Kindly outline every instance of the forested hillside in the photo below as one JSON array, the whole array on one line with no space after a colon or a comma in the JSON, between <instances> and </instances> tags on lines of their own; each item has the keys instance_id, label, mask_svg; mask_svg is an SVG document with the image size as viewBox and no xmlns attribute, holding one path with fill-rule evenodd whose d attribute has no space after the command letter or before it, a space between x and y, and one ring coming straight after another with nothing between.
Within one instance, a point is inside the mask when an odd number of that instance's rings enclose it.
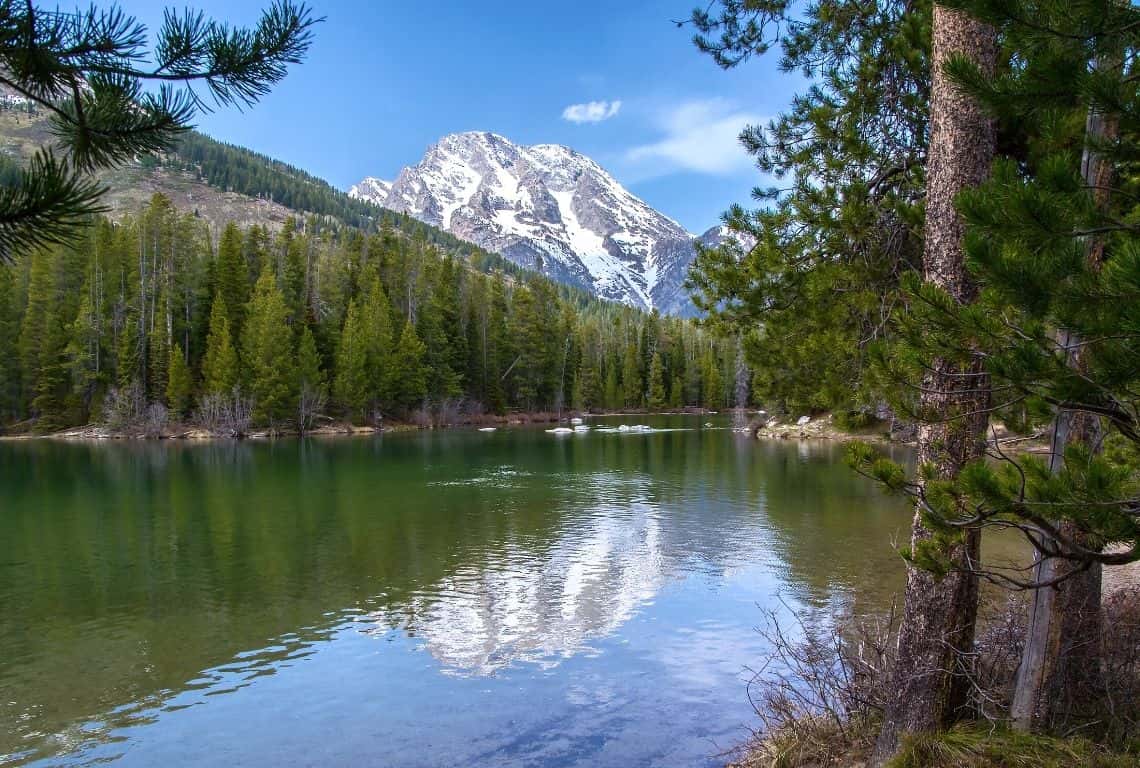
<instances>
[{"instance_id":1,"label":"forested hillside","mask_svg":"<svg viewBox=\"0 0 1140 768\"><path fill-rule=\"evenodd\" d=\"M247 149L220 142L193 130L184 133L170 152L154 155L140 155L120 168L99 173L100 181L108 187L107 201L112 219L139 211L154 192L166 195L177 209L194 213L219 229L231 221L261 225L276 231L291 214L322 216L324 227L349 226L372 232L385 225L408 236L417 237L464 258L475 255L485 264L518 274L521 270L510 262L436 228L406 216L354 198L298 168ZM0 90L0 179L9 177L40 147L54 142L45 112Z\"/></svg>"},{"instance_id":2,"label":"forested hillside","mask_svg":"<svg viewBox=\"0 0 1140 768\"><path fill-rule=\"evenodd\" d=\"M239 432L252 425L274 428L309 427L319 415L331 414L363 424L388 417L446 424L464 414L492 411L729 404L736 367L735 345L708 337L691 323L584 298L544 278L502 271L503 263L474 248L466 257L440 250L419 231L410 236L386 223L373 233L324 223L320 217L291 220L276 234L263 227L226 226L215 243L208 224L157 194L144 210L117 223L98 219L77 246L37 250L0 271L0 411L5 421L42 431L95 422L122 427L189 419L225 432Z\"/></svg>"}]
</instances>

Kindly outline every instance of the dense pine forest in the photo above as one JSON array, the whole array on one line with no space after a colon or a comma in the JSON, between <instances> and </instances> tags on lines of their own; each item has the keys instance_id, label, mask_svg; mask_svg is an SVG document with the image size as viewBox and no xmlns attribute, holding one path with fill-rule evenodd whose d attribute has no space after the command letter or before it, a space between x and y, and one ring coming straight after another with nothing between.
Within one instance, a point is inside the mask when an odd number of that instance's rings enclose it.
<instances>
[{"instance_id":1,"label":"dense pine forest","mask_svg":"<svg viewBox=\"0 0 1140 768\"><path fill-rule=\"evenodd\" d=\"M707 335L690 322L592 300L541 277L503 268L503 262L474 248L466 255L442 251L413 229L412 235L385 222L371 235L350 227L324 225L319 217L291 221L277 234L259 226L214 228L157 194L146 209L118 223L99 218L76 244L36 249L0 270L0 413L5 423L41 432L90 423L161 433L169 423L194 422L223 433L240 434L250 427L305 430L330 417L368 425L390 418L437 425L487 413L733 405L738 387L736 344Z\"/></svg>"}]
</instances>

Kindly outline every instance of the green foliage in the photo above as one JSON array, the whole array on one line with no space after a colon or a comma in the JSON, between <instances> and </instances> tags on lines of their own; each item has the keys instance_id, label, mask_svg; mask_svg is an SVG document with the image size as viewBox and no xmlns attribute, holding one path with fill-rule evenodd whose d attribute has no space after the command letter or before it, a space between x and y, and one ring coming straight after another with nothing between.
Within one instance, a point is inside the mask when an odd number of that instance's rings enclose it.
<instances>
[{"instance_id":1,"label":"green foliage","mask_svg":"<svg viewBox=\"0 0 1140 768\"><path fill-rule=\"evenodd\" d=\"M725 403L724 380L721 371L720 363L715 354L711 350L705 354L702 364L703 375L702 390L704 407L711 409L721 408Z\"/></svg>"},{"instance_id":2,"label":"green foliage","mask_svg":"<svg viewBox=\"0 0 1140 768\"><path fill-rule=\"evenodd\" d=\"M145 209L113 226L98 219L81 243L23 255L0 276L0 322L14 331L0 339L11 347L0 383L8 388L10 405L0 410L5 424L34 415L41 430L96 420L110 385L141 395L143 405L163 401L180 413L209 394L231 397L236 384L256 406L253 426L280 427L293 420L307 427L318 412L360 420L385 411L401 417L423 407L433 413L558 409L569 401L593 407L622 407L621 374L627 361L639 381L648 382L655 350L660 358L661 384L670 393L702 367L696 362L711 354L721 367L732 356L728 344L716 342L690 322L675 318L653 318L628 307L591 300L535 275L497 270L498 263L473 250L464 258L392 228L372 234L293 221L275 235L260 227L223 226L215 253L205 222L175 210L170 200L156 195ZM399 369L392 328L403 332L410 317L412 329ZM699 403L699 385L683 402Z\"/></svg>"},{"instance_id":3,"label":"green foliage","mask_svg":"<svg viewBox=\"0 0 1140 768\"><path fill-rule=\"evenodd\" d=\"M1032 456L999 456L999 464L977 461L962 468L955 482L927 481L919 493L926 522L938 535L914 554L915 561L940 568L937 544L955 541L952 532L964 526L1013 526L1048 535L1040 545L1045 556L1062 556L1083 564L1140 558L1140 528L1134 512L1140 495L1140 466L1135 450L1094 450L1104 437L1107 445L1140 444L1140 416L1136 396L1140 378L1140 231L1135 227L1140 180L1134 168L1140 150L1139 85L1124 66L1124 53L1140 43L1140 9L1126 3L964 0L950 4L984 18L999 28L1007 65L989 77L963 60L949 64L950 75L993 114L1005 139L989 181L960 195L957 204L968 227L965 243L969 269L982 289L976 301L964 304L913 275L901 281L909 311L896 317L894 342L874 351L882 378L904 383L894 396L895 408L927 423L954 422L964 414L916 409L916 393L930 381L926 374L936 359L966 367L982 359L993 389L993 415L1022 430L1069 424L1082 434L1049 463ZM1130 549L1113 560L1102 557L1101 549L1111 542L1125 543ZM1061 535L1058 528L1066 523L1079 540ZM1099 169L1100 179L1085 178Z\"/></svg>"},{"instance_id":4,"label":"green foliage","mask_svg":"<svg viewBox=\"0 0 1140 768\"><path fill-rule=\"evenodd\" d=\"M189 413L192 397L193 387L192 374L181 350L176 349L170 356L165 396L171 413L176 419L184 417Z\"/></svg>"},{"instance_id":5,"label":"green foliage","mask_svg":"<svg viewBox=\"0 0 1140 768\"><path fill-rule=\"evenodd\" d=\"M654 352L650 365L649 380L649 386L647 396L647 405L650 410L657 411L664 409L667 404L666 393L664 381L664 370L659 352Z\"/></svg>"},{"instance_id":6,"label":"green foliage","mask_svg":"<svg viewBox=\"0 0 1140 768\"><path fill-rule=\"evenodd\" d=\"M246 326L243 331L243 362L254 407L253 416L255 422L276 426L295 415L298 390L293 334L287 323L288 311L272 271L266 267L258 281L248 306Z\"/></svg>"},{"instance_id":7,"label":"green foliage","mask_svg":"<svg viewBox=\"0 0 1140 768\"><path fill-rule=\"evenodd\" d=\"M635 345L631 344L626 347L622 371L623 400L626 407L638 408L643 405L644 393L641 376L638 353Z\"/></svg>"},{"instance_id":8,"label":"green foliage","mask_svg":"<svg viewBox=\"0 0 1140 768\"><path fill-rule=\"evenodd\" d=\"M392 360L385 377L385 388L389 400L396 409L406 413L421 404L428 391L427 375L428 371L425 361L425 346L418 336L412 322L406 322L398 342L393 353Z\"/></svg>"},{"instance_id":9,"label":"green foliage","mask_svg":"<svg viewBox=\"0 0 1140 768\"><path fill-rule=\"evenodd\" d=\"M337 372L334 384L334 392L338 400L343 404L355 415L363 415L377 380L370 378L369 361L369 342L362 314L355 301L350 301L337 353L336 368Z\"/></svg>"},{"instance_id":10,"label":"green foliage","mask_svg":"<svg viewBox=\"0 0 1140 768\"><path fill-rule=\"evenodd\" d=\"M235 343L241 338L241 329L249 294L249 267L243 253L242 235L236 224L231 222L224 229L219 241L218 251L213 270L215 295L220 297L226 309L231 335Z\"/></svg>"},{"instance_id":11,"label":"green foliage","mask_svg":"<svg viewBox=\"0 0 1140 768\"><path fill-rule=\"evenodd\" d=\"M700 249L689 280L696 304L707 313L710 325L726 336L743 338L756 396L770 408L790 411L859 410L876 405L884 393L868 365L867 347L892 333L891 319L901 308L899 278L920 265L929 84L931 3L808 4L722 0L692 14L697 46L727 68L778 48L781 68L811 75L811 86L795 98L790 109L767 125L748 127L741 139L761 170L780 182L780 188L755 191L766 207L752 213L735 206L725 217L737 237L715 248Z\"/></svg>"},{"instance_id":12,"label":"green foliage","mask_svg":"<svg viewBox=\"0 0 1140 768\"><path fill-rule=\"evenodd\" d=\"M21 385L20 376L21 369L17 346L17 340L19 336L20 316L16 293L15 274L14 269L5 265L0 265L0 422L7 421L20 412L21 399L20 394Z\"/></svg>"},{"instance_id":13,"label":"green foliage","mask_svg":"<svg viewBox=\"0 0 1140 768\"><path fill-rule=\"evenodd\" d=\"M214 299L211 311L206 349L202 365L202 380L203 392L207 394L228 395L239 382L239 363L237 353L232 338L224 300L219 296Z\"/></svg>"}]
</instances>

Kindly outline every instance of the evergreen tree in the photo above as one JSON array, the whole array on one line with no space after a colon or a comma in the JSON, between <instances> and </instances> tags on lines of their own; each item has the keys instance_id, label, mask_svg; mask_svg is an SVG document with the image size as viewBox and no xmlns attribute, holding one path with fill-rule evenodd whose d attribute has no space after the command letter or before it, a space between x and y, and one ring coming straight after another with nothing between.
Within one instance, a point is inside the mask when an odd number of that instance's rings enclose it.
<instances>
[{"instance_id":1,"label":"evergreen tree","mask_svg":"<svg viewBox=\"0 0 1140 768\"><path fill-rule=\"evenodd\" d=\"M189 413L193 389L193 384L191 371L185 360L184 354L181 350L176 348L169 357L169 365L165 395L171 415L175 418L185 418Z\"/></svg>"},{"instance_id":2,"label":"evergreen tree","mask_svg":"<svg viewBox=\"0 0 1140 768\"><path fill-rule=\"evenodd\" d=\"M369 361L369 349L370 345L363 315L354 299L349 304L336 358L336 376L334 384L334 393L338 402L359 418L363 417L373 391L374 381L370 376ZM391 379L388 375L385 380Z\"/></svg>"},{"instance_id":3,"label":"evergreen tree","mask_svg":"<svg viewBox=\"0 0 1140 768\"><path fill-rule=\"evenodd\" d=\"M647 402L648 408L653 411L663 410L667 406L664 372L660 354L656 351L651 358Z\"/></svg>"},{"instance_id":4,"label":"evergreen tree","mask_svg":"<svg viewBox=\"0 0 1140 768\"><path fill-rule=\"evenodd\" d=\"M374 404L379 404L382 396L382 384L385 371L390 361L392 340L391 325L391 307L379 278L372 269L372 276L368 283L363 299L360 320L366 352L365 376L367 393L365 397Z\"/></svg>"},{"instance_id":5,"label":"evergreen tree","mask_svg":"<svg viewBox=\"0 0 1140 768\"><path fill-rule=\"evenodd\" d=\"M87 421L97 393L100 380L100 373L98 365L98 350L99 340L96 333L95 311L93 307L89 291L85 290L78 312L70 327L69 339L66 350L71 392L70 408L76 421Z\"/></svg>"},{"instance_id":6,"label":"evergreen tree","mask_svg":"<svg viewBox=\"0 0 1140 768\"><path fill-rule=\"evenodd\" d=\"M695 303L726 336L745 335L749 366L758 372L758 395L775 406L793 410L871 408L881 399L865 350L870 342L890 336L892 316L901 305L899 278L919 268L922 254L921 227L929 117L931 4L928 0L859 4L717 1L693 13L698 47L727 69L759 57L777 53L782 70L812 72L811 85L793 99L791 108L766 125L751 126L742 133L742 143L768 177L781 179L780 188L758 190L765 206L755 213L734 206L725 218L735 235L718 248L700 248L690 276Z\"/></svg>"},{"instance_id":7,"label":"evergreen tree","mask_svg":"<svg viewBox=\"0 0 1140 768\"><path fill-rule=\"evenodd\" d=\"M26 398L30 403L32 413L38 417L42 430L59 425L64 415L64 397L67 381L66 362L63 356L67 335L57 299L57 274L60 258L60 249L43 249L32 255L27 293L27 306L21 326L19 349Z\"/></svg>"},{"instance_id":8,"label":"evergreen tree","mask_svg":"<svg viewBox=\"0 0 1140 768\"><path fill-rule=\"evenodd\" d=\"M388 394L388 398L396 408L406 412L410 411L422 402L427 393L427 368L425 362L425 346L417 335L414 325L410 321L405 324L385 378L385 388Z\"/></svg>"},{"instance_id":9,"label":"evergreen tree","mask_svg":"<svg viewBox=\"0 0 1140 768\"><path fill-rule=\"evenodd\" d=\"M924 234L923 280L961 306L977 298L977 287L966 268L963 238L966 225L954 207L956 195L983 182L990 172L995 144L994 128L978 102L953 84L945 65L954 58L967 61L986 74L994 73L997 62L996 29L964 13L935 5L933 20L933 76L930 111L932 127L926 173L928 185ZM895 754L905 734L934 732L952 725L966 705L969 684L954 673L963 655L973 651L978 591L977 576L962 567L979 560L980 538L975 530L941 538L948 560L958 566L939 576L914 565L909 566L893 687L872 761L881 763ZM925 480L954 480L965 464L981 455L990 392L981 357L966 349L962 355L928 358L918 406L928 417L918 433L918 460ZM917 554L932 541L933 534L919 507L912 523L911 552Z\"/></svg>"},{"instance_id":10,"label":"evergreen tree","mask_svg":"<svg viewBox=\"0 0 1140 768\"><path fill-rule=\"evenodd\" d=\"M246 368L250 394L254 403L253 417L255 421L275 427L295 415L298 395L297 361L292 352L294 348L293 334L287 323L288 310L271 269L267 266L259 278L247 309L246 325L243 331L243 362Z\"/></svg>"},{"instance_id":11,"label":"evergreen tree","mask_svg":"<svg viewBox=\"0 0 1140 768\"><path fill-rule=\"evenodd\" d=\"M623 360L622 380L623 403L624 407L638 408L643 405L644 395L641 376L639 355L635 344L629 343L626 348Z\"/></svg>"},{"instance_id":12,"label":"evergreen tree","mask_svg":"<svg viewBox=\"0 0 1140 768\"><path fill-rule=\"evenodd\" d=\"M1100 568L1140 558L1133 479L1140 463L1134 448L1101 452L1101 446L1137 444L1137 411L1129 394L1137 382L1135 303L1125 298L1137 283L1136 235L1125 222L1134 206L1136 180L1126 171L1140 141L1128 116L1138 88L1125 71L1123 52L1136 46L1138 11L1124 3L954 3L998 27L1007 53L1019 66L990 71L959 58L946 69L959 87L979 101L1010 137L989 181L958 196L957 205L970 229L966 242L970 271L982 288L975 302L963 303L944 285L910 284L912 313L900 326L906 347L883 360L891 376L916 383L931 358L962 361L981 356L1000 398L986 409L1021 427L1051 426L1052 444L1047 463L1030 456L1005 456L998 467L980 457L966 464L957 477L906 486L920 498L925 524L936 534L914 554L917 562L938 574L957 567L951 557L964 527L971 535L988 526L1021 529L1035 548L1036 563L1031 575L975 565L965 570L1019 589L1032 589L1032 609L1010 714L1016 728L1060 730L1095 727L1102 718L1105 684L1101 674ZM1125 552L1104 552L1107 541L1128 543ZM900 481L904 473L883 463L879 470Z\"/></svg>"},{"instance_id":13,"label":"evergreen tree","mask_svg":"<svg viewBox=\"0 0 1140 768\"><path fill-rule=\"evenodd\" d=\"M19 336L20 315L17 303L14 268L0 264L0 425L21 413L20 390L20 360L17 344Z\"/></svg>"},{"instance_id":14,"label":"evergreen tree","mask_svg":"<svg viewBox=\"0 0 1140 768\"><path fill-rule=\"evenodd\" d=\"M212 306L209 329L202 366L202 389L205 394L229 396L239 381L239 363L237 353L233 343L224 299L220 295L215 297Z\"/></svg>"},{"instance_id":15,"label":"evergreen tree","mask_svg":"<svg viewBox=\"0 0 1140 768\"><path fill-rule=\"evenodd\" d=\"M622 396L620 391L617 370L618 367L616 361L611 361L607 368L604 393L605 406L609 409L617 409L622 407Z\"/></svg>"},{"instance_id":16,"label":"evergreen tree","mask_svg":"<svg viewBox=\"0 0 1140 768\"><path fill-rule=\"evenodd\" d=\"M311 428L314 417L323 409L327 396L327 386L314 336L307 326L303 328L298 347L298 378L299 382L298 427L304 433Z\"/></svg>"},{"instance_id":17,"label":"evergreen tree","mask_svg":"<svg viewBox=\"0 0 1140 768\"><path fill-rule=\"evenodd\" d=\"M170 328L156 318L152 317L152 324L147 337L147 391L153 400L159 400L164 398L167 389L171 352ZM159 311L159 316L165 316L167 312L163 309ZM160 306L165 306L165 298L159 301Z\"/></svg>"},{"instance_id":18,"label":"evergreen tree","mask_svg":"<svg viewBox=\"0 0 1140 768\"><path fill-rule=\"evenodd\" d=\"M249 289L248 270L242 250L242 235L239 228L231 221L224 229L220 239L214 270L215 288L215 296L221 298L225 307L232 340L236 345L241 336L245 307L249 298Z\"/></svg>"},{"instance_id":19,"label":"evergreen tree","mask_svg":"<svg viewBox=\"0 0 1140 768\"><path fill-rule=\"evenodd\" d=\"M714 350L709 349L702 362L703 379L701 388L704 407L708 409L717 409L724 406L724 382L721 372L720 363Z\"/></svg>"}]
</instances>

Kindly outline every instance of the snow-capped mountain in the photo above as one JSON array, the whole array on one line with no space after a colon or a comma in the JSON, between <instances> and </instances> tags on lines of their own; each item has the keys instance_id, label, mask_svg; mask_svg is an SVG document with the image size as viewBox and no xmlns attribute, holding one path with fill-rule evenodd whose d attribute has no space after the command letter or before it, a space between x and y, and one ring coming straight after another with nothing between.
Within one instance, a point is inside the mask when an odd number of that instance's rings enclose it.
<instances>
[{"instance_id":1,"label":"snow-capped mountain","mask_svg":"<svg viewBox=\"0 0 1140 768\"><path fill-rule=\"evenodd\" d=\"M393 183L370 177L351 188L348 194L410 215L557 280L583 287L602 297L669 313L690 314L694 310L682 285L695 253L694 235L629 192L593 160L565 146L550 144L519 147L500 135L486 132L450 134L431 147L417 165L404 168Z\"/></svg>"},{"instance_id":2,"label":"snow-capped mountain","mask_svg":"<svg viewBox=\"0 0 1140 768\"><path fill-rule=\"evenodd\" d=\"M392 187L392 183L387 181L372 177L367 177L358 184L350 187L348 194L352 197L379 203L387 199Z\"/></svg>"}]
</instances>

